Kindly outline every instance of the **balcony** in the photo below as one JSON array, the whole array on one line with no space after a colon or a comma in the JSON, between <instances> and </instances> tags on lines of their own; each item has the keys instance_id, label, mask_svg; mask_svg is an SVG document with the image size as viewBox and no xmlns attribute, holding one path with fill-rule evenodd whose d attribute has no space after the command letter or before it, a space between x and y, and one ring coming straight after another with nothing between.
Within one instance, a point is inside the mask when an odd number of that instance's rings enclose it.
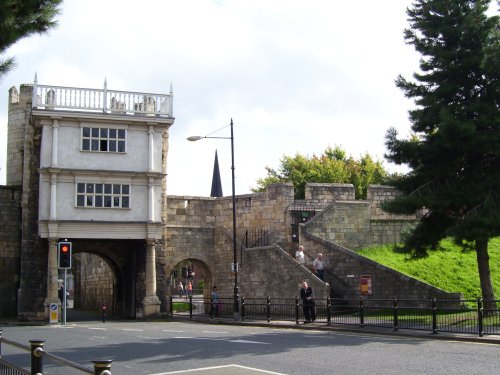
<instances>
[{"instance_id":1,"label":"balcony","mask_svg":"<svg viewBox=\"0 0 500 375\"><path fill-rule=\"evenodd\" d=\"M105 81L103 89L80 88L59 86L41 85L35 80L33 87L32 108L40 110L75 111L81 112L102 113L107 114L131 116L160 117L173 118L173 91L171 86L169 94L159 94L135 92L128 92L108 89Z\"/></svg>"}]
</instances>

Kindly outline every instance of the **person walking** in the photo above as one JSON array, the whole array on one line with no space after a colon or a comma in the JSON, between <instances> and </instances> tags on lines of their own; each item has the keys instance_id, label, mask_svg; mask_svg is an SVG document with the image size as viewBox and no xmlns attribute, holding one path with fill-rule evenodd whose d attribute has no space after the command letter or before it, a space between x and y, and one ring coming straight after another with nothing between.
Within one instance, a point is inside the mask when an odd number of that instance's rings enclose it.
<instances>
[{"instance_id":1,"label":"person walking","mask_svg":"<svg viewBox=\"0 0 500 375\"><path fill-rule=\"evenodd\" d=\"M305 324L313 322L316 320L316 316L314 296L313 290L305 280L302 284L302 287L300 291L300 296L302 300L303 310L305 320L304 323Z\"/></svg>"},{"instance_id":2,"label":"person walking","mask_svg":"<svg viewBox=\"0 0 500 375\"><path fill-rule=\"evenodd\" d=\"M218 315L218 310L220 301L218 291L217 286L213 286L211 294L211 308L210 315L213 319L214 315L216 318Z\"/></svg>"},{"instance_id":3,"label":"person walking","mask_svg":"<svg viewBox=\"0 0 500 375\"><path fill-rule=\"evenodd\" d=\"M182 283L182 282L183 281L179 282L178 286L178 290L179 298L183 298L182 297L184 293L184 287Z\"/></svg>"},{"instance_id":4,"label":"person walking","mask_svg":"<svg viewBox=\"0 0 500 375\"><path fill-rule=\"evenodd\" d=\"M319 253L316 258L313 262L313 268L316 275L320 280L324 281L325 264L323 260L322 255L323 254Z\"/></svg>"},{"instance_id":5,"label":"person walking","mask_svg":"<svg viewBox=\"0 0 500 375\"><path fill-rule=\"evenodd\" d=\"M186 299L188 299L192 297L193 290L192 285L192 283L190 282L188 282L186 288Z\"/></svg>"},{"instance_id":6,"label":"person walking","mask_svg":"<svg viewBox=\"0 0 500 375\"><path fill-rule=\"evenodd\" d=\"M304 249L304 248L301 244L295 254L295 258L299 264L303 265L305 264L305 256L303 251Z\"/></svg>"}]
</instances>

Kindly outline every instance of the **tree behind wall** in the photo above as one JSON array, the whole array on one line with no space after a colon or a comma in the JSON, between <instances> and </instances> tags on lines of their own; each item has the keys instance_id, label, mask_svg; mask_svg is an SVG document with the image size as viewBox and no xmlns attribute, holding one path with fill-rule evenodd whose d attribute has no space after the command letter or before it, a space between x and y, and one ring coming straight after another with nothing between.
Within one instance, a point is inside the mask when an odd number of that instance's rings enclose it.
<instances>
[{"instance_id":1,"label":"tree behind wall","mask_svg":"<svg viewBox=\"0 0 500 375\"><path fill-rule=\"evenodd\" d=\"M359 160L347 156L346 152L341 147L337 146L335 148L327 147L323 153L319 156L314 155L311 157L305 156L298 153L293 157L287 156L282 157L279 169L276 170L267 166L266 168L268 175L264 178L257 180L257 187L252 189L253 192L257 192L264 191L268 185L280 182L292 182L294 186L295 196L296 199L304 199L306 183L351 183L355 188L356 199L366 199L367 189L370 184L380 184L385 182L388 177L388 173L383 167L381 162L375 160L368 154L363 155Z\"/></svg>"},{"instance_id":2,"label":"tree behind wall","mask_svg":"<svg viewBox=\"0 0 500 375\"><path fill-rule=\"evenodd\" d=\"M476 250L483 300L495 299L490 276L488 249L488 239L500 235L499 195L500 191L500 139L499 92L500 52L499 18L485 16L490 0L417 0L408 11L411 29L405 30L405 40L421 53L420 72L414 73L412 81L399 77L395 83L402 89L407 97L415 100L416 108L409 112L413 135L407 140L398 139L395 129L389 129L386 135L387 159L398 164L407 164L411 170L408 174L396 180L395 186L405 194L384 206L388 212L408 214L424 207L428 212L407 239L404 245L416 255L425 255L428 250L437 248L441 239L452 235L456 243Z\"/></svg>"},{"instance_id":3,"label":"tree behind wall","mask_svg":"<svg viewBox=\"0 0 500 375\"><path fill-rule=\"evenodd\" d=\"M62 0L2 0L0 3L0 55L3 55L7 49L23 38L28 37L36 33L41 34L46 32L57 24L54 19L59 13L58 7L62 2ZM14 58L0 58L0 78L14 67Z\"/></svg>"}]
</instances>

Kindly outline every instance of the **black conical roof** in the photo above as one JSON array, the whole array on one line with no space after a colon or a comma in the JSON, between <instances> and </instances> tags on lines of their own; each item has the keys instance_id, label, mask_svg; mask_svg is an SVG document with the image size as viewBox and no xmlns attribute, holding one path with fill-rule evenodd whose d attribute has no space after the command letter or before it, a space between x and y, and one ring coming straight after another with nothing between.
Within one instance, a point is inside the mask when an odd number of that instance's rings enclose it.
<instances>
[{"instance_id":1,"label":"black conical roof","mask_svg":"<svg viewBox=\"0 0 500 375\"><path fill-rule=\"evenodd\" d=\"M213 174L211 192L210 196L213 197L222 197L223 195L221 181L219 166L218 159L217 151L216 149L215 156Z\"/></svg>"}]
</instances>

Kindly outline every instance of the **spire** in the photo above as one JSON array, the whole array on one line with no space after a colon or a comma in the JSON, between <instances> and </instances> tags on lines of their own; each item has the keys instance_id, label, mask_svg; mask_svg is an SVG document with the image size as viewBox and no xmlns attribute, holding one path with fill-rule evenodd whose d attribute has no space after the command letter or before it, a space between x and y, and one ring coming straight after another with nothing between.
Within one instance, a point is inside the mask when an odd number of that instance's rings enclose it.
<instances>
[{"instance_id":1,"label":"spire","mask_svg":"<svg viewBox=\"0 0 500 375\"><path fill-rule=\"evenodd\" d=\"M216 149L215 155L214 166L212 182L211 192L210 196L213 197L222 197L223 195L221 181L219 166L217 153Z\"/></svg>"}]
</instances>

